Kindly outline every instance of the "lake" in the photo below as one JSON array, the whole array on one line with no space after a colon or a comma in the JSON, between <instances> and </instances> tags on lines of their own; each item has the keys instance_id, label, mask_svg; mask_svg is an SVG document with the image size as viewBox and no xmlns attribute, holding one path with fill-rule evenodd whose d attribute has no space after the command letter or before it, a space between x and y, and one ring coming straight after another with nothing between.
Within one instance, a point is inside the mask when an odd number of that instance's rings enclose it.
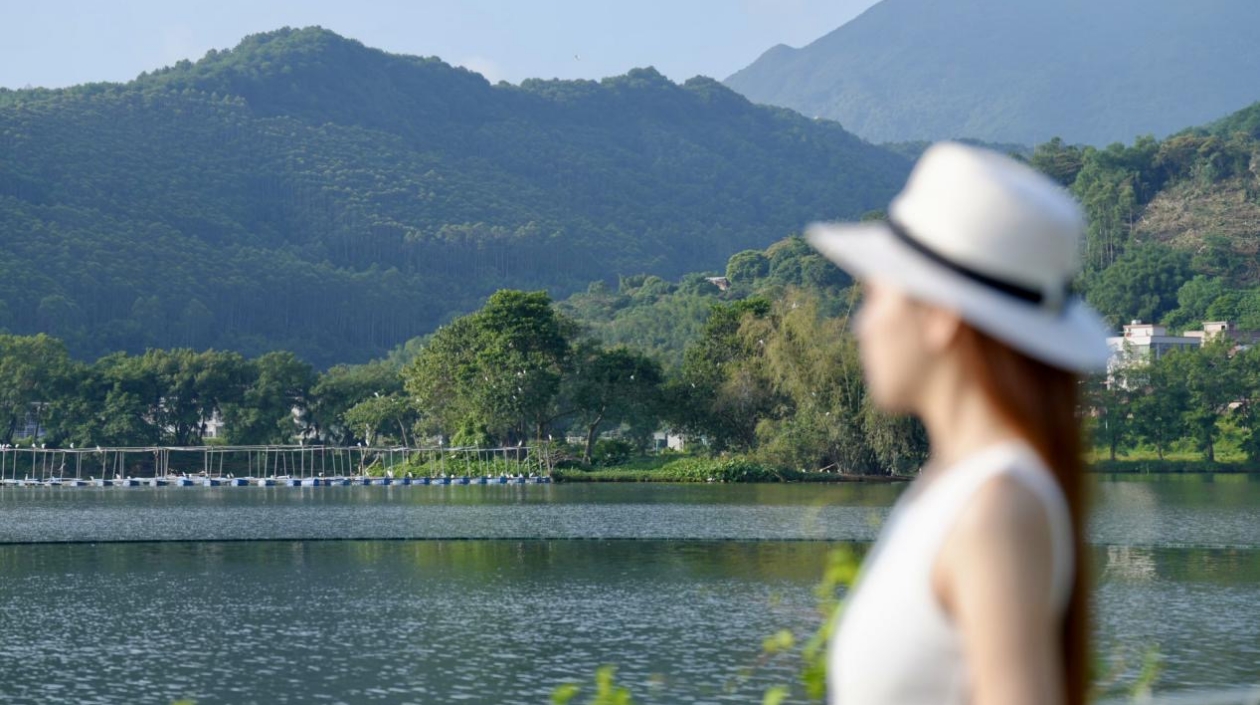
<instances>
[{"instance_id":1,"label":"lake","mask_svg":"<svg viewBox=\"0 0 1260 705\"><path fill-rule=\"evenodd\" d=\"M785 627L806 635L819 623L812 592L828 550L840 544L864 545L872 539L901 487L881 485L558 485L271 488L0 488L0 699L5 702L164 703L187 697L202 703L381 702L543 703L562 681L590 681L599 664L616 663L619 678L642 703L758 702L765 687L790 680L790 660L759 662L761 638ZM1260 684L1260 475L1097 477L1090 533L1094 559L1098 644L1109 660L1127 662L1118 684L1131 680L1146 648L1157 647L1165 661L1159 691Z\"/></svg>"}]
</instances>

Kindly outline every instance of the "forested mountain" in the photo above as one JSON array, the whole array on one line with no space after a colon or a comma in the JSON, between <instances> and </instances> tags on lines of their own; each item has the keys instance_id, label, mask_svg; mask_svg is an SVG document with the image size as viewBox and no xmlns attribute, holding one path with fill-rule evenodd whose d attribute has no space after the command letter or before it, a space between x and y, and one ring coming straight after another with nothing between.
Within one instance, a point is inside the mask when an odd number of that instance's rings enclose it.
<instances>
[{"instance_id":1,"label":"forested mountain","mask_svg":"<svg viewBox=\"0 0 1260 705\"><path fill-rule=\"evenodd\" d=\"M85 358L155 346L234 349L250 356L285 348L318 365L367 359L478 305L499 287L547 288L560 295L621 274L644 272L666 276L722 265L733 252L772 243L817 218L854 217L885 204L909 171L907 159L859 140L834 123L810 120L787 110L756 106L710 78L674 84L649 67L601 81L526 81L520 86L490 84L479 75L436 60L387 54L318 28L251 35L234 49L146 74L129 83L0 92L0 328L21 334L44 331L64 339L73 354Z\"/></svg>"},{"instance_id":2,"label":"forested mountain","mask_svg":"<svg viewBox=\"0 0 1260 705\"><path fill-rule=\"evenodd\" d=\"M1150 134L1163 137L1188 125L1201 124L1260 99L1255 77L1260 70L1260 42L1255 41L1254 27L1260 26L1260 5L1252 0L1106 0L948 0L883 0L860 16L801 49L778 45L725 82L756 102L789 107L804 114L838 120L850 131L873 141L932 140L963 137L1032 145L1059 136L1068 142L1102 145Z\"/></svg>"},{"instance_id":3,"label":"forested mountain","mask_svg":"<svg viewBox=\"0 0 1260 705\"><path fill-rule=\"evenodd\" d=\"M1068 188L1084 207L1088 220L1082 273L1075 285L1104 314L1115 329L1133 319L1164 323L1177 332L1199 328L1205 320L1228 320L1249 331L1260 328L1260 102L1203 127L1187 129L1165 139L1141 138L1128 145L1114 144L1104 149L1069 145L1058 139L1041 144L1029 153L1015 153ZM790 297L793 289L818 295L824 312L834 313L848 305L847 278L795 236L760 250L733 254L726 267L688 274L674 281L647 275L622 277L616 290L599 282L559 303L559 308L609 345L629 345L647 352L673 370L681 364L685 347L697 337L712 305L757 296L776 302ZM724 291L709 280L724 275L729 286ZM913 157L918 145L898 145Z\"/></svg>"}]
</instances>

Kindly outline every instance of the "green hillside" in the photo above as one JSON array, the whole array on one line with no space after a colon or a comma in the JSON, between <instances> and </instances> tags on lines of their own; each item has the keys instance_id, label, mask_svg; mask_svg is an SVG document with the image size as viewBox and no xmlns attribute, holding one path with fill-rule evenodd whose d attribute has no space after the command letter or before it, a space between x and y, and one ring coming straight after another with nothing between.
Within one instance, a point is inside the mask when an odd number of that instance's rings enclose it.
<instances>
[{"instance_id":1,"label":"green hillside","mask_svg":"<svg viewBox=\"0 0 1260 705\"><path fill-rule=\"evenodd\" d=\"M737 250L766 246L814 219L855 216L885 204L909 170L905 158L866 143L835 125L752 104L709 78L674 84L649 67L601 81L525 81L521 86L491 85L480 76L437 60L387 54L314 27L250 36L234 49L148 74L126 84L93 84L62 90L0 91L0 327L16 334L47 332L64 339L73 354L89 359L111 351L178 346L226 348L250 355L285 348L319 365L368 359L479 305L490 292L504 287L547 288L563 296L595 280L642 272L669 277L721 265Z\"/></svg>"},{"instance_id":2,"label":"green hillside","mask_svg":"<svg viewBox=\"0 0 1260 705\"><path fill-rule=\"evenodd\" d=\"M1057 139L1040 145L1023 157L1071 190L1085 208L1089 223L1083 250L1084 271L1075 284L1116 328L1133 319L1165 323L1177 331L1196 329L1206 320L1229 320L1248 330L1260 330L1260 133L1256 128L1259 103L1200 128L1188 129L1163 140L1146 138L1101 149L1068 145ZM674 280L645 275L622 277L616 289L599 282L559 303L560 309L586 326L592 334L611 345L628 345L652 354L671 370L682 363L685 347L697 338L712 305L756 296L777 302L792 297L791 291L806 291L819 298L824 312L834 313L848 306L847 278L798 238L787 238L762 251L745 251L733 255L726 267L688 274ZM724 292L707 279L725 275L731 285ZM911 155L918 145L900 145Z\"/></svg>"},{"instance_id":3,"label":"green hillside","mask_svg":"<svg viewBox=\"0 0 1260 705\"><path fill-rule=\"evenodd\" d=\"M784 106L805 114L838 120L851 131L875 142L964 138L1032 145L1058 136L1070 142L1103 145L1147 134L1165 136L1190 125L1201 124L1260 99L1255 77L1260 66L1260 43L1255 41L1254 27L1260 26L1260 5L1250 0L1214 0L1205 4L1178 0L949 0L883 0L855 19L802 48L776 46L725 82L755 102Z\"/></svg>"}]
</instances>

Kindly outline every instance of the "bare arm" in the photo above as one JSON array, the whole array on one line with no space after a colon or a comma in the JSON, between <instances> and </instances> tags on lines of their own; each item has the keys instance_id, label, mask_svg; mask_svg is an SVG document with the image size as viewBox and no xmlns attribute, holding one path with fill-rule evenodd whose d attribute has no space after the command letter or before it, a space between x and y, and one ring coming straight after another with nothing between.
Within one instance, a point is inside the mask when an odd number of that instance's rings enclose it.
<instances>
[{"instance_id":1,"label":"bare arm","mask_svg":"<svg viewBox=\"0 0 1260 705\"><path fill-rule=\"evenodd\" d=\"M959 628L972 683L973 705L1061 705L1064 701L1059 643L1060 624L1051 606L1052 553L1049 521L1044 506L1031 491L1012 478L999 477L987 482L976 494L945 541L933 571L933 588L938 600Z\"/></svg>"}]
</instances>

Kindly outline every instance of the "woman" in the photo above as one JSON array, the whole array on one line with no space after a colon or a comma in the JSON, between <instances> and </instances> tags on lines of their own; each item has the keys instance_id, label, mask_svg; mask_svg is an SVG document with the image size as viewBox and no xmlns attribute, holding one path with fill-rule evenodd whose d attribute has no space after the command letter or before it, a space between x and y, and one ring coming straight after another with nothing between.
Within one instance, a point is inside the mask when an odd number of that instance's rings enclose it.
<instances>
[{"instance_id":1,"label":"woman","mask_svg":"<svg viewBox=\"0 0 1260 705\"><path fill-rule=\"evenodd\" d=\"M1068 289L1077 268L1083 221L1077 204L1053 182L1024 165L994 152L943 142L925 151L883 223L811 226L810 244L863 282L864 302L854 322L869 394L883 410L919 416L929 435L931 458L890 515L840 619L830 652L829 687L831 702L861 705L967 703L974 705L1078 704L1084 701L1087 677L1087 585L1082 556L1081 437L1076 412L1078 374L1104 367L1108 356L1104 323Z\"/></svg>"}]
</instances>

